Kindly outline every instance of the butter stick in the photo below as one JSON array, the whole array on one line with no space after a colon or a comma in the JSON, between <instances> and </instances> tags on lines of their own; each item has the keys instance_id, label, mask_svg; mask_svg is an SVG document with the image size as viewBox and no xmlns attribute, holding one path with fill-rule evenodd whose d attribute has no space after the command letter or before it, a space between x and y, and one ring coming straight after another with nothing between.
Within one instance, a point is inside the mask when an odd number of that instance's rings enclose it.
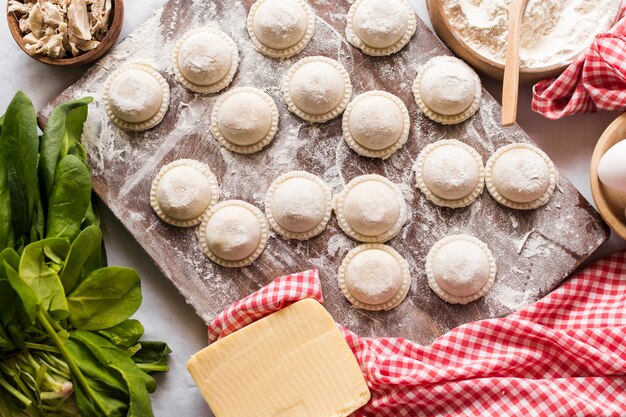
<instances>
[{"instance_id":1,"label":"butter stick","mask_svg":"<svg viewBox=\"0 0 626 417\"><path fill-rule=\"evenodd\" d=\"M345 417L366 404L370 398L369 391L356 359L329 313L315 300L307 299L298 302L250 325L214 343L191 357L188 363L188 369L216 417Z\"/></svg>"}]
</instances>

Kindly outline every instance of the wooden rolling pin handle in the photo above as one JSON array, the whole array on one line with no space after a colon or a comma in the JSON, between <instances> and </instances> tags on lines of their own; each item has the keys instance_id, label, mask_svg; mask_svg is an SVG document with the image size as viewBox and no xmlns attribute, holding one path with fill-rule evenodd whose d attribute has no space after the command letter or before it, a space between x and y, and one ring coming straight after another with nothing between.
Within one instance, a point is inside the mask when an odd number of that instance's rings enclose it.
<instances>
[{"instance_id":1,"label":"wooden rolling pin handle","mask_svg":"<svg viewBox=\"0 0 626 417\"><path fill-rule=\"evenodd\" d=\"M516 120L519 84L519 43L520 39L521 25L527 0L512 0L508 5L509 32L507 38L507 48L505 66L505 70L503 80L502 103L502 124L506 126L514 124Z\"/></svg>"}]
</instances>

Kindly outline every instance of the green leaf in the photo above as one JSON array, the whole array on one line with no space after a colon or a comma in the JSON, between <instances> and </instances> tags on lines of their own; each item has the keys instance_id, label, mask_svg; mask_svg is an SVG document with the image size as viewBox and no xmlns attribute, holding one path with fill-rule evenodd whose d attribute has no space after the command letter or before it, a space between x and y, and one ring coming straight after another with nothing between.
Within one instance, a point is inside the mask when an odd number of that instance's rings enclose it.
<instances>
[{"instance_id":1,"label":"green leaf","mask_svg":"<svg viewBox=\"0 0 626 417\"><path fill-rule=\"evenodd\" d=\"M98 334L106 339L114 345L122 350L127 350L138 343L144 332L144 327L138 320L131 319L123 321L122 323L107 329L97 331Z\"/></svg>"},{"instance_id":2,"label":"green leaf","mask_svg":"<svg viewBox=\"0 0 626 417\"><path fill-rule=\"evenodd\" d=\"M106 267L97 270L88 275L67 298L69 307L69 320L77 329L88 330L98 330L110 328L124 321L137 311L142 301L140 279L136 271L128 268L116 267Z\"/></svg>"},{"instance_id":3,"label":"green leaf","mask_svg":"<svg viewBox=\"0 0 626 417\"><path fill-rule=\"evenodd\" d=\"M79 142L83 129L83 124L86 119L88 109L87 105L94 100L90 96L85 98L61 104L52 111L48 123L44 130L41 147L41 156L40 173L45 197L47 202L52 193L58 163L67 154L70 147L74 142Z\"/></svg>"},{"instance_id":4,"label":"green leaf","mask_svg":"<svg viewBox=\"0 0 626 417\"><path fill-rule=\"evenodd\" d=\"M0 252L0 262L5 261L16 271L19 267L20 256L19 255L14 249L10 248L7 248Z\"/></svg>"},{"instance_id":5,"label":"green leaf","mask_svg":"<svg viewBox=\"0 0 626 417\"><path fill-rule=\"evenodd\" d=\"M12 248L8 248L0 253L0 324L7 326L13 321L16 316L19 301L19 297L11 285L8 278L8 274L4 265L5 261L11 268L15 270L19 264L19 256Z\"/></svg>"},{"instance_id":6,"label":"green leaf","mask_svg":"<svg viewBox=\"0 0 626 417\"><path fill-rule=\"evenodd\" d=\"M69 240L62 238L51 238L32 243L25 248L22 254L19 267L19 275L32 289L36 295L40 304L54 319L59 320L67 318L68 312L68 306L64 290L56 269L49 264L57 264L65 259L69 251Z\"/></svg>"},{"instance_id":7,"label":"green leaf","mask_svg":"<svg viewBox=\"0 0 626 417\"><path fill-rule=\"evenodd\" d=\"M35 242L40 240L45 237L45 215L44 210L41 203L41 199L38 194L36 201L35 208L31 225L30 236L29 242Z\"/></svg>"},{"instance_id":8,"label":"green leaf","mask_svg":"<svg viewBox=\"0 0 626 417\"><path fill-rule=\"evenodd\" d=\"M13 228L14 238L29 237L32 217L39 189L37 175L37 168L39 153L39 138L37 132L37 124L36 113L31 101L24 93L18 92L9 105L4 116L2 131L0 135L0 151L4 156L4 163L8 178L8 186L10 191L11 219Z\"/></svg>"},{"instance_id":9,"label":"green leaf","mask_svg":"<svg viewBox=\"0 0 626 417\"><path fill-rule=\"evenodd\" d=\"M101 241L99 252L94 252L85 262L83 269L82 274L85 275L97 269L107 266L107 257L104 242ZM100 227L100 218L98 214L98 201L96 196L92 192L92 197L90 209L89 209L82 226L85 229L88 225L92 225Z\"/></svg>"},{"instance_id":10,"label":"green leaf","mask_svg":"<svg viewBox=\"0 0 626 417\"><path fill-rule=\"evenodd\" d=\"M13 289L19 298L22 305L18 304L18 318L23 329L27 329L34 323L38 308L39 302L37 296L31 287L20 277L18 273L10 264L11 261L4 260L3 263L6 278Z\"/></svg>"},{"instance_id":11,"label":"green leaf","mask_svg":"<svg viewBox=\"0 0 626 417\"><path fill-rule=\"evenodd\" d=\"M163 342L141 341L141 348L132 358L135 363L139 364L141 369L147 372L167 372L169 369L167 362L169 354L172 352L167 344Z\"/></svg>"},{"instance_id":12,"label":"green leaf","mask_svg":"<svg viewBox=\"0 0 626 417\"><path fill-rule=\"evenodd\" d=\"M70 294L77 284L78 284L83 266L88 259L95 254L99 255L102 242L102 232L98 226L93 225L84 229L71 244L70 250L64 265L60 273L60 278L66 294Z\"/></svg>"},{"instance_id":13,"label":"green leaf","mask_svg":"<svg viewBox=\"0 0 626 417\"><path fill-rule=\"evenodd\" d=\"M90 400L80 388L80 384L75 384L75 388L79 407L83 416L125 416L128 407L127 405L129 398L128 390L119 372L103 365L93 354L90 349L83 344L70 338L65 343L66 347L87 379L93 394L98 397L98 404L101 404L104 410L96 411L99 407Z\"/></svg>"},{"instance_id":14,"label":"green leaf","mask_svg":"<svg viewBox=\"0 0 626 417\"><path fill-rule=\"evenodd\" d=\"M127 417L152 417L153 413L148 392L146 386L146 382L145 375L125 353L113 345L105 339L93 333L78 330L71 333L70 339L81 343L90 349L92 354L99 360L102 365L109 369L119 372L128 390L129 397Z\"/></svg>"},{"instance_id":15,"label":"green leaf","mask_svg":"<svg viewBox=\"0 0 626 417\"><path fill-rule=\"evenodd\" d=\"M0 250L10 247L13 247L14 241L12 221L11 200L11 195L8 180L8 166L5 160L4 152L0 149Z\"/></svg>"},{"instance_id":16,"label":"green leaf","mask_svg":"<svg viewBox=\"0 0 626 417\"><path fill-rule=\"evenodd\" d=\"M46 229L46 237L67 237L70 241L74 240L80 231L80 228L90 203L91 193L91 177L87 168L79 159L71 155L66 155L61 160L57 168L53 189L49 200Z\"/></svg>"}]
</instances>

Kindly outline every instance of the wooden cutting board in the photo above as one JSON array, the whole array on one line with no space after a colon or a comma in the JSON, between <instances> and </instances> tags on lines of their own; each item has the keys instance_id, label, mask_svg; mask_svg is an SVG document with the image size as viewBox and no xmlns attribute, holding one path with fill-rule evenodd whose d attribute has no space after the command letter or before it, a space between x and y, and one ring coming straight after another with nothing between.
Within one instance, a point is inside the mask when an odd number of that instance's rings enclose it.
<instances>
[{"instance_id":1,"label":"wooden cutting board","mask_svg":"<svg viewBox=\"0 0 626 417\"><path fill-rule=\"evenodd\" d=\"M83 137L93 171L95 191L206 322L228 305L282 275L311 268L319 268L326 306L337 321L364 336L402 336L425 344L456 326L469 321L504 315L547 294L607 239L609 231L594 210L565 177L561 177L557 192L547 205L534 211L516 211L498 205L486 191L472 206L461 209L437 208L415 188L411 167L421 148L441 139L458 139L476 148L485 161L498 147L514 142L531 142L519 127L500 127L501 107L485 90L481 109L468 122L448 127L430 121L418 111L410 89L419 67L432 57L451 54L420 20L411 44L392 57L372 58L349 45L343 37L349 0L311 0L318 17L314 39L300 55L288 60L272 60L254 51L246 30L245 18L252 1L171 0L42 111L43 122L57 103L87 95L95 96ZM290 242L273 235L264 253L253 265L240 269L227 269L211 263L199 249L193 229L174 228L160 221L151 209L148 196L152 180L161 166L178 158L195 158L209 164L221 183L221 200L239 198L263 208L264 194L272 180L280 174L294 169L307 170L321 176L337 192L356 175L372 173L382 174L400 186L409 205L409 219L399 235L388 243L408 260L413 281L408 297L400 307L388 312L369 312L351 308L336 284L336 272L345 254L358 244L341 233L334 216L325 232L306 242ZM341 138L341 117L322 125L306 123L289 113L278 89L284 72L298 59L313 55L322 55L338 59L350 73L355 95L375 88L398 95L407 105L413 120L408 144L386 161L364 158L351 151ZM264 89L275 99L280 111L279 133L270 146L252 156L229 153L213 139L208 129L211 110L217 96L201 96L186 91L173 77L171 56L175 41L186 31L204 25L218 26L232 37L239 46L241 61L233 86L253 86ZM450 305L439 299L428 287L424 267L425 256L431 246L442 237L459 233L473 234L489 244L497 260L498 274L495 286L485 298L464 306ZM131 59L148 59L168 80L172 93L169 111L160 126L143 133L124 132L108 121L101 100L103 82L112 71Z\"/></svg>"}]
</instances>

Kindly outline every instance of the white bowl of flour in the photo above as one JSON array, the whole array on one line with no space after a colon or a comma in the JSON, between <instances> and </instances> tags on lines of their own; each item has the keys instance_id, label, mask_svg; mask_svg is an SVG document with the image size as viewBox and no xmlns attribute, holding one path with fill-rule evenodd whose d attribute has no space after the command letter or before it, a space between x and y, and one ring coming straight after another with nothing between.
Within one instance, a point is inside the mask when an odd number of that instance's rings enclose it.
<instances>
[{"instance_id":1,"label":"white bowl of flour","mask_svg":"<svg viewBox=\"0 0 626 417\"><path fill-rule=\"evenodd\" d=\"M597 34L608 31L618 17L622 0L529 0L522 23L520 51L520 76L523 81L530 82L557 74L587 48ZM508 18L505 0L428 0L429 11L437 34L444 40L453 51L483 72L501 79L506 50L506 39L508 32Z\"/></svg>"}]
</instances>

